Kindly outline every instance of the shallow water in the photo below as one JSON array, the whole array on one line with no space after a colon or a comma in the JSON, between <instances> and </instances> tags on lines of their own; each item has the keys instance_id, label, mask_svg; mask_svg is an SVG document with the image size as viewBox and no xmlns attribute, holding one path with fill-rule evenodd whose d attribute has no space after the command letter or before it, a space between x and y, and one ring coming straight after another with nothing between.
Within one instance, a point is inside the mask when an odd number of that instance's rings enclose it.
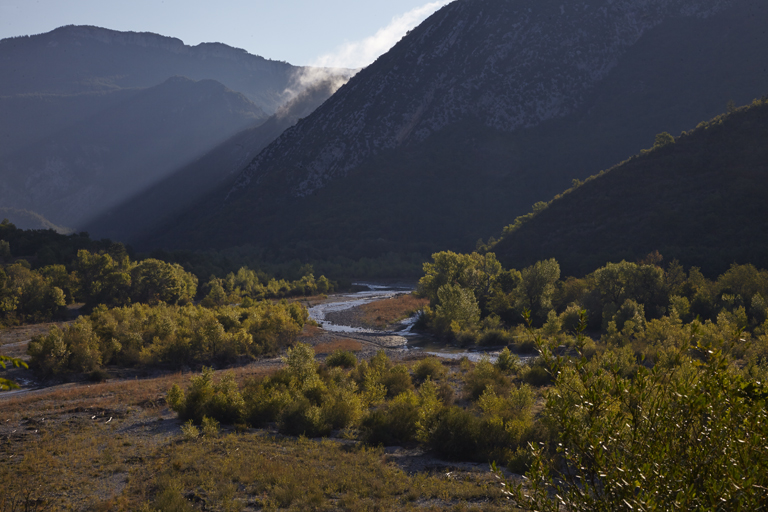
<instances>
[{"instance_id":1,"label":"shallow water","mask_svg":"<svg viewBox=\"0 0 768 512\"><path fill-rule=\"evenodd\" d=\"M326 313L341 311L372 302L389 298L402 293L411 293L415 288L406 286L392 286L370 283L352 283L358 286L366 286L368 290L353 293L331 296L330 301L309 308L309 316L326 330L331 332L346 333L359 333L389 335L398 335L406 337L407 341L402 350L418 350L428 354L450 359L458 359L465 357L476 362L486 357L493 363L497 358L499 351L468 350L461 347L448 346L435 342L432 337L410 331L417 320L418 314L401 322L402 330L388 331L382 331L354 327L336 324L326 320Z\"/></svg>"}]
</instances>

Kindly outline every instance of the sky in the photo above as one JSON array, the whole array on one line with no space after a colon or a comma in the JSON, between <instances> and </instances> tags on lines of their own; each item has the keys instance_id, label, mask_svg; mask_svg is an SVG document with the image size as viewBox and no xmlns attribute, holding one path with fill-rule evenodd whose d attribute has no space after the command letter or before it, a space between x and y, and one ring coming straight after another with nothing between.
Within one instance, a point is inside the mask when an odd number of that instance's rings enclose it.
<instances>
[{"instance_id":1,"label":"sky","mask_svg":"<svg viewBox=\"0 0 768 512\"><path fill-rule=\"evenodd\" d=\"M270 59L285 61L295 65L319 65L333 67L359 68L368 65L394 45L404 34L451 0L209 0L0 0L0 38L43 33L64 25L91 25L122 31L150 32L178 38L190 46L205 42L220 42Z\"/></svg>"}]
</instances>

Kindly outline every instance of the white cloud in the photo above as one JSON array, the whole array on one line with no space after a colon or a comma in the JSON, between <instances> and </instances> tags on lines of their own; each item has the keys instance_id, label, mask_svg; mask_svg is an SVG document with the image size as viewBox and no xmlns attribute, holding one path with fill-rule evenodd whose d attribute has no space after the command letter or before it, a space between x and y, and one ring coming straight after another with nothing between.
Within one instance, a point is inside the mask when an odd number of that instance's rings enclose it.
<instances>
[{"instance_id":1,"label":"white cloud","mask_svg":"<svg viewBox=\"0 0 768 512\"><path fill-rule=\"evenodd\" d=\"M435 11L453 0L437 0L393 18L389 25L380 29L374 35L359 41L344 43L334 52L322 56L315 60L311 65L321 67L359 69L370 64L377 58L390 49L410 30L417 26Z\"/></svg>"}]
</instances>

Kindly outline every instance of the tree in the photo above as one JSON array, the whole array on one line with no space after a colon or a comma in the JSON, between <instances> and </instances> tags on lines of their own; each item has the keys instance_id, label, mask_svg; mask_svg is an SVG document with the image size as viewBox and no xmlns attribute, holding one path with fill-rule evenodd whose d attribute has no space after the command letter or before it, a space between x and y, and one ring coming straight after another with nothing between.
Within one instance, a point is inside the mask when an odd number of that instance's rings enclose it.
<instances>
[{"instance_id":1,"label":"tree","mask_svg":"<svg viewBox=\"0 0 768 512\"><path fill-rule=\"evenodd\" d=\"M186 272L180 265L168 263L155 259L145 259L130 270L131 288L131 299L136 302L140 302L152 305L162 302L173 304L190 302L195 296L197 289L197 278Z\"/></svg>"},{"instance_id":2,"label":"tree","mask_svg":"<svg viewBox=\"0 0 768 512\"><path fill-rule=\"evenodd\" d=\"M465 330L475 327L480 317L480 310L476 299L473 293L469 290L457 285L445 284L438 291L438 304L435 309L434 321L436 326L440 330L444 332L448 332L456 330Z\"/></svg>"},{"instance_id":3,"label":"tree","mask_svg":"<svg viewBox=\"0 0 768 512\"><path fill-rule=\"evenodd\" d=\"M655 136L654 148L659 148L670 144L674 144L675 140L673 136L667 132L662 132Z\"/></svg>"},{"instance_id":4,"label":"tree","mask_svg":"<svg viewBox=\"0 0 768 512\"><path fill-rule=\"evenodd\" d=\"M0 240L0 262L6 261L10 261L12 257L9 242L5 240Z\"/></svg>"},{"instance_id":5,"label":"tree","mask_svg":"<svg viewBox=\"0 0 768 512\"><path fill-rule=\"evenodd\" d=\"M560 277L560 268L555 258L540 261L525 269L521 273L521 280L514 292L516 307L521 310L528 309L538 318L544 318L552 306L552 300L556 284Z\"/></svg>"}]
</instances>

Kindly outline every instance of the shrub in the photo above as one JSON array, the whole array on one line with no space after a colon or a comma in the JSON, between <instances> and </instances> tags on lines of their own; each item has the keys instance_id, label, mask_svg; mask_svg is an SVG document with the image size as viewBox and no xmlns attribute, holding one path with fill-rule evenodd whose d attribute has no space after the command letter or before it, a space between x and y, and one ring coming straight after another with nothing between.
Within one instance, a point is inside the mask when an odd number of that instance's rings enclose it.
<instances>
[{"instance_id":1,"label":"shrub","mask_svg":"<svg viewBox=\"0 0 768 512\"><path fill-rule=\"evenodd\" d=\"M524 367L521 374L523 381L534 386L544 386L552 383L552 377L542 361L539 358Z\"/></svg>"},{"instance_id":2,"label":"shrub","mask_svg":"<svg viewBox=\"0 0 768 512\"><path fill-rule=\"evenodd\" d=\"M321 407L321 418L323 422L328 424L332 429L341 429L357 425L362 417L363 413L363 402L359 394L356 393L356 386L351 382L345 386L339 386L329 392L329 396L323 403Z\"/></svg>"},{"instance_id":3,"label":"shrub","mask_svg":"<svg viewBox=\"0 0 768 512\"><path fill-rule=\"evenodd\" d=\"M513 342L514 339L510 333L503 329L490 329L482 332L477 343L480 345L490 347L496 347L506 345Z\"/></svg>"},{"instance_id":4,"label":"shrub","mask_svg":"<svg viewBox=\"0 0 768 512\"><path fill-rule=\"evenodd\" d=\"M445 377L446 373L446 369L440 360L435 357L428 357L421 360L414 366L414 374L418 380L422 382L428 378L435 380L439 380Z\"/></svg>"},{"instance_id":5,"label":"shrub","mask_svg":"<svg viewBox=\"0 0 768 512\"><path fill-rule=\"evenodd\" d=\"M220 429L220 424L216 419L204 416L201 423L203 436L211 438L212 437L217 437L219 433Z\"/></svg>"},{"instance_id":6,"label":"shrub","mask_svg":"<svg viewBox=\"0 0 768 512\"><path fill-rule=\"evenodd\" d=\"M285 384L269 378L265 378L262 382L257 382L253 381L247 384L244 389L243 394L245 404L244 411L244 420L248 423L254 426L261 426L270 422L275 422L279 420L283 412L288 406L292 402L292 398Z\"/></svg>"},{"instance_id":7,"label":"shrub","mask_svg":"<svg viewBox=\"0 0 768 512\"><path fill-rule=\"evenodd\" d=\"M361 426L364 438L367 443L375 445L394 445L414 441L418 431L419 411L418 400L412 390L399 395L391 402L384 407L370 412L364 419Z\"/></svg>"},{"instance_id":8,"label":"shrub","mask_svg":"<svg viewBox=\"0 0 768 512\"><path fill-rule=\"evenodd\" d=\"M500 369L492 364L488 359L484 359L474 365L473 369L465 376L465 388L468 395L472 400L477 400L488 387L499 393L501 393L508 389L510 382Z\"/></svg>"},{"instance_id":9,"label":"shrub","mask_svg":"<svg viewBox=\"0 0 768 512\"><path fill-rule=\"evenodd\" d=\"M245 412L245 403L238 389L231 372L226 373L217 383L213 381L213 368L204 368L199 376L192 377L190 386L185 394L176 384L167 393L167 401L169 405L179 416L183 420L191 419L195 424L201 424L205 416L226 423L234 423L240 421Z\"/></svg>"},{"instance_id":10,"label":"shrub","mask_svg":"<svg viewBox=\"0 0 768 512\"><path fill-rule=\"evenodd\" d=\"M520 366L520 360L518 356L511 353L509 349L506 346L499 355L495 364L496 367L503 372L507 373L518 370Z\"/></svg>"},{"instance_id":11,"label":"shrub","mask_svg":"<svg viewBox=\"0 0 768 512\"><path fill-rule=\"evenodd\" d=\"M408 370L404 365L396 365L384 374L381 378L381 382L387 389L387 397L395 397L403 393L414 389L412 379Z\"/></svg>"},{"instance_id":12,"label":"shrub","mask_svg":"<svg viewBox=\"0 0 768 512\"><path fill-rule=\"evenodd\" d=\"M330 367L353 368L357 365L357 358L353 352L339 349L330 354L326 359L325 364Z\"/></svg>"},{"instance_id":13,"label":"shrub","mask_svg":"<svg viewBox=\"0 0 768 512\"><path fill-rule=\"evenodd\" d=\"M470 412L456 406L453 406L442 411L438 418L434 429L429 440L430 447L440 456L455 460L475 460L478 452L478 443L481 433L481 420Z\"/></svg>"},{"instance_id":14,"label":"shrub","mask_svg":"<svg viewBox=\"0 0 768 512\"><path fill-rule=\"evenodd\" d=\"M320 407L314 405L307 399L303 397L299 397L287 406L282 415L279 424L279 431L284 434L296 436L302 435L308 437L323 437L329 434L331 429L329 424L324 422L321 413Z\"/></svg>"}]
</instances>

